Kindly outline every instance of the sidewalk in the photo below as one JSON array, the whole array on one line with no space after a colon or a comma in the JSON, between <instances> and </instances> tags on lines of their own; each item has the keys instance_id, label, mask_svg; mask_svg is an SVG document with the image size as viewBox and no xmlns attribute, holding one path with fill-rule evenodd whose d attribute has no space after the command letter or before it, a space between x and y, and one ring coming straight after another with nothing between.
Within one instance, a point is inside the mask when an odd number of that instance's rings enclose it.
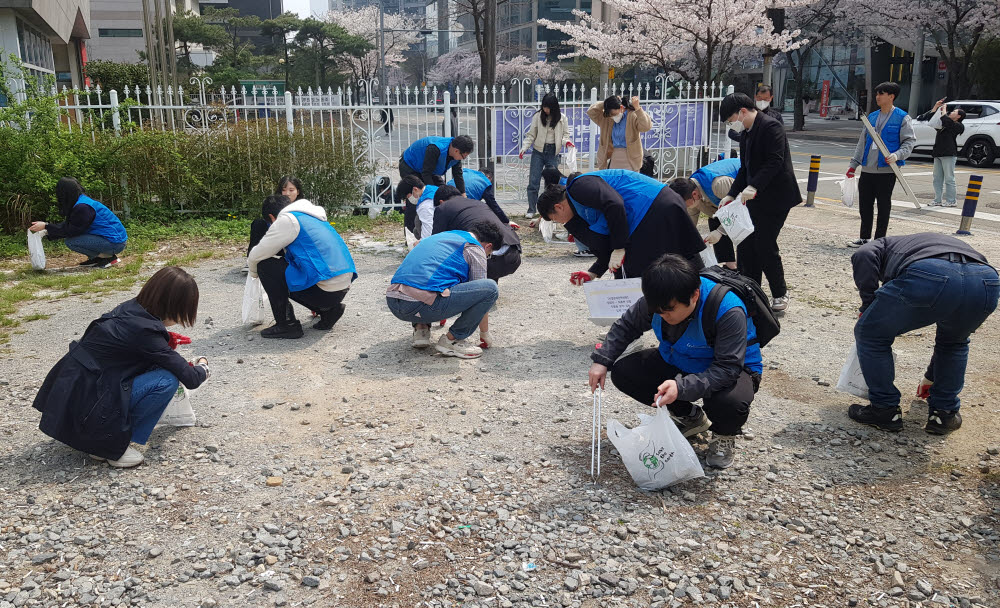
<instances>
[{"instance_id":1,"label":"sidewalk","mask_svg":"<svg viewBox=\"0 0 1000 608\"><path fill-rule=\"evenodd\" d=\"M805 130L796 132L791 130L795 118L790 111L782 114L786 130L786 134L789 139L803 139L855 143L863 126L860 120L853 120L843 116L832 119L821 118L818 114L813 113L805 117Z\"/></svg>"}]
</instances>

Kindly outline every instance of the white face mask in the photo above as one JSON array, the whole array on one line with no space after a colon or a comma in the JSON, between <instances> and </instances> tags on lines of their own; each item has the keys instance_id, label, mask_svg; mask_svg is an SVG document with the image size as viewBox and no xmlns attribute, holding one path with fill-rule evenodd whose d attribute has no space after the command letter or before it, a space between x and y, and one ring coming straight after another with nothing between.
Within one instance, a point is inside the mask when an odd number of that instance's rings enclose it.
<instances>
[{"instance_id":1,"label":"white face mask","mask_svg":"<svg viewBox=\"0 0 1000 608\"><path fill-rule=\"evenodd\" d=\"M624 118L624 113L622 112L617 115L613 116L612 119L616 124L621 122L620 121Z\"/></svg>"},{"instance_id":2,"label":"white face mask","mask_svg":"<svg viewBox=\"0 0 1000 608\"><path fill-rule=\"evenodd\" d=\"M744 131L745 127L742 121L738 116L737 120L728 124L729 129L737 133Z\"/></svg>"},{"instance_id":3,"label":"white face mask","mask_svg":"<svg viewBox=\"0 0 1000 608\"><path fill-rule=\"evenodd\" d=\"M756 107L761 111L765 110L769 107L770 103L769 101L763 100L757 100L755 103Z\"/></svg>"},{"instance_id":4,"label":"white face mask","mask_svg":"<svg viewBox=\"0 0 1000 608\"><path fill-rule=\"evenodd\" d=\"M417 204L419 200L419 197L413 196L412 195L408 197L409 202L414 205L418 205Z\"/></svg>"}]
</instances>

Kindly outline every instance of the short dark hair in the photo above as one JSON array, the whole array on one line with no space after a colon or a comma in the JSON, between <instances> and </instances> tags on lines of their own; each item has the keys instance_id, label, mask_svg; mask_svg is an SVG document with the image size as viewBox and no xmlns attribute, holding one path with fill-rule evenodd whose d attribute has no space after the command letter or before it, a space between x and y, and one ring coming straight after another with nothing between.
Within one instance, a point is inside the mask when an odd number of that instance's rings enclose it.
<instances>
[{"instance_id":1,"label":"short dark hair","mask_svg":"<svg viewBox=\"0 0 1000 608\"><path fill-rule=\"evenodd\" d=\"M612 95L605 100L603 106L603 110L604 116L608 116L610 111L616 110L623 107L620 98L616 95Z\"/></svg>"},{"instance_id":2,"label":"short dark hair","mask_svg":"<svg viewBox=\"0 0 1000 608\"><path fill-rule=\"evenodd\" d=\"M285 187L290 183L297 189L299 199L307 197L306 196L301 182L296 176L287 175L280 178L277 184L274 194L280 195Z\"/></svg>"},{"instance_id":3,"label":"short dark hair","mask_svg":"<svg viewBox=\"0 0 1000 608\"><path fill-rule=\"evenodd\" d=\"M741 109L756 110L754 101L744 93L738 92L727 95L720 103L720 121L727 121L729 117L736 113Z\"/></svg>"},{"instance_id":4,"label":"short dark hair","mask_svg":"<svg viewBox=\"0 0 1000 608\"><path fill-rule=\"evenodd\" d=\"M555 204L567 199L566 187L558 184L547 188L538 198L537 203L537 210L543 219L548 220L550 215L553 213Z\"/></svg>"},{"instance_id":5,"label":"short dark hair","mask_svg":"<svg viewBox=\"0 0 1000 608\"><path fill-rule=\"evenodd\" d=\"M171 320L188 327L193 326L196 321L199 298L199 290L195 279L182 269L175 266L168 266L159 270L144 284L136 298L137 303L149 313L162 321Z\"/></svg>"},{"instance_id":6,"label":"short dark hair","mask_svg":"<svg viewBox=\"0 0 1000 608\"><path fill-rule=\"evenodd\" d=\"M881 93L890 94L894 96L894 100L897 99L901 91L900 85L894 82L886 81L877 85L874 90L876 94Z\"/></svg>"},{"instance_id":7,"label":"short dark hair","mask_svg":"<svg viewBox=\"0 0 1000 608\"><path fill-rule=\"evenodd\" d=\"M457 149L461 153L471 153L474 148L474 143L470 136L466 135L460 135L453 138L451 146Z\"/></svg>"},{"instance_id":8,"label":"short dark hair","mask_svg":"<svg viewBox=\"0 0 1000 608\"><path fill-rule=\"evenodd\" d=\"M553 186L558 185L563 177L562 173L557 168L550 166L546 166L542 169L541 176L546 189Z\"/></svg>"},{"instance_id":9,"label":"short dark hair","mask_svg":"<svg viewBox=\"0 0 1000 608\"><path fill-rule=\"evenodd\" d=\"M495 176L494 171L490 168L484 168L480 170L489 180L492 183L494 180Z\"/></svg>"},{"instance_id":10,"label":"short dark hair","mask_svg":"<svg viewBox=\"0 0 1000 608\"><path fill-rule=\"evenodd\" d=\"M756 88L756 94L760 94L765 93L773 95L773 91L771 86L762 84Z\"/></svg>"},{"instance_id":11,"label":"short dark hair","mask_svg":"<svg viewBox=\"0 0 1000 608\"><path fill-rule=\"evenodd\" d=\"M461 196L461 192L455 186L445 185L437 188L437 189L433 197L433 206L437 206L443 202L451 199L455 197Z\"/></svg>"},{"instance_id":12,"label":"short dark hair","mask_svg":"<svg viewBox=\"0 0 1000 608\"><path fill-rule=\"evenodd\" d=\"M493 222L484 220L473 225L471 231L478 239L482 243L488 243L492 245L494 250L501 248L503 244L503 235L499 227Z\"/></svg>"},{"instance_id":13,"label":"short dark hair","mask_svg":"<svg viewBox=\"0 0 1000 608\"><path fill-rule=\"evenodd\" d=\"M963 121L966 116L966 111L960 108L956 109L957 114L958 112L959 118L959 122Z\"/></svg>"},{"instance_id":14,"label":"short dark hair","mask_svg":"<svg viewBox=\"0 0 1000 608\"><path fill-rule=\"evenodd\" d=\"M694 293L700 286L700 277L698 272L688 259L676 254L665 254L658 259L643 272L641 282L643 295L647 303L650 312L655 313L664 311L674 303L689 304Z\"/></svg>"},{"instance_id":15,"label":"short dark hair","mask_svg":"<svg viewBox=\"0 0 1000 608\"><path fill-rule=\"evenodd\" d=\"M403 201L408 197L414 188L418 188L422 189L426 186L421 179L416 175L411 174L402 178L397 185L395 194L398 200Z\"/></svg>"},{"instance_id":16,"label":"short dark hair","mask_svg":"<svg viewBox=\"0 0 1000 608\"><path fill-rule=\"evenodd\" d=\"M263 217L267 218L272 215L277 217L284 208L291 204L290 199L284 195L269 195L263 200L261 211Z\"/></svg>"},{"instance_id":17,"label":"short dark hair","mask_svg":"<svg viewBox=\"0 0 1000 608\"><path fill-rule=\"evenodd\" d=\"M578 171L570 173L567 177L567 184L574 179L579 176L583 174L582 172Z\"/></svg>"},{"instance_id":18,"label":"short dark hair","mask_svg":"<svg viewBox=\"0 0 1000 608\"><path fill-rule=\"evenodd\" d=\"M686 201L692 198L694 192L697 188L696 182L694 180L687 178L680 177L673 180L669 183L669 187L675 192L684 200Z\"/></svg>"}]
</instances>

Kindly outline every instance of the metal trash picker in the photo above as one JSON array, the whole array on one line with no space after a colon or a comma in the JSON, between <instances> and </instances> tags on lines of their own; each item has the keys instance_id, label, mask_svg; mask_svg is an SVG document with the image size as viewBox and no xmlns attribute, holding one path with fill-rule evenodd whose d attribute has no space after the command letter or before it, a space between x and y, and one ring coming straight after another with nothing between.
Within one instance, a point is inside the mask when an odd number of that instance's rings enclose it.
<instances>
[{"instance_id":1,"label":"metal trash picker","mask_svg":"<svg viewBox=\"0 0 1000 608\"><path fill-rule=\"evenodd\" d=\"M861 118L868 133L872 138L875 144L884 157L887 158L890 154L885 144L867 117L862 113ZM917 209L921 209L922 207L914 192L904 177L899 167L896 163L888 164L892 169L897 179L901 184L905 192L914 203Z\"/></svg>"}]
</instances>

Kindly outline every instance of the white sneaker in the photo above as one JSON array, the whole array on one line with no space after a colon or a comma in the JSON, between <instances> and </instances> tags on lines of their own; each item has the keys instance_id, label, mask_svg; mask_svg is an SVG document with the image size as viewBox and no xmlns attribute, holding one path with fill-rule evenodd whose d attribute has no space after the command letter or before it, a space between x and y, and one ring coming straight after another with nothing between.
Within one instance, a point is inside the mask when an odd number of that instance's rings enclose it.
<instances>
[{"instance_id":1,"label":"white sneaker","mask_svg":"<svg viewBox=\"0 0 1000 608\"><path fill-rule=\"evenodd\" d=\"M735 456L735 436L717 434L713 433L712 439L708 446L706 453L706 464L712 467L722 469L729 468L733 464Z\"/></svg>"},{"instance_id":2,"label":"white sneaker","mask_svg":"<svg viewBox=\"0 0 1000 608\"><path fill-rule=\"evenodd\" d=\"M939 201L933 201L928 204L930 206L942 206L942 203Z\"/></svg>"},{"instance_id":3,"label":"white sneaker","mask_svg":"<svg viewBox=\"0 0 1000 608\"><path fill-rule=\"evenodd\" d=\"M848 242L846 246L853 248L858 248L864 245L869 242L869 239L860 239L860 238L853 241Z\"/></svg>"},{"instance_id":4,"label":"white sneaker","mask_svg":"<svg viewBox=\"0 0 1000 608\"><path fill-rule=\"evenodd\" d=\"M428 348L431 344L431 332L429 327L417 327L414 329L412 345L415 348Z\"/></svg>"},{"instance_id":5,"label":"white sneaker","mask_svg":"<svg viewBox=\"0 0 1000 608\"><path fill-rule=\"evenodd\" d=\"M957 206L957 202L944 202L939 206L948 208L952 208Z\"/></svg>"},{"instance_id":6,"label":"white sneaker","mask_svg":"<svg viewBox=\"0 0 1000 608\"><path fill-rule=\"evenodd\" d=\"M144 457L142 453L132 447L128 447L123 455L117 460L109 460L107 461L110 466L117 468L131 468L139 465L144 461Z\"/></svg>"},{"instance_id":7,"label":"white sneaker","mask_svg":"<svg viewBox=\"0 0 1000 608\"><path fill-rule=\"evenodd\" d=\"M469 343L466 339L452 341L448 338L447 334L441 336L436 345L437 351L447 356L452 356L465 359L479 358L482 354L482 348Z\"/></svg>"},{"instance_id":8,"label":"white sneaker","mask_svg":"<svg viewBox=\"0 0 1000 608\"><path fill-rule=\"evenodd\" d=\"M535 217L536 215L536 213L528 212L524 214L524 218L529 219L529 220Z\"/></svg>"},{"instance_id":9,"label":"white sneaker","mask_svg":"<svg viewBox=\"0 0 1000 608\"><path fill-rule=\"evenodd\" d=\"M788 306L789 300L788 296L778 297L772 298L771 305L772 311L777 312L781 312L786 310Z\"/></svg>"}]
</instances>

